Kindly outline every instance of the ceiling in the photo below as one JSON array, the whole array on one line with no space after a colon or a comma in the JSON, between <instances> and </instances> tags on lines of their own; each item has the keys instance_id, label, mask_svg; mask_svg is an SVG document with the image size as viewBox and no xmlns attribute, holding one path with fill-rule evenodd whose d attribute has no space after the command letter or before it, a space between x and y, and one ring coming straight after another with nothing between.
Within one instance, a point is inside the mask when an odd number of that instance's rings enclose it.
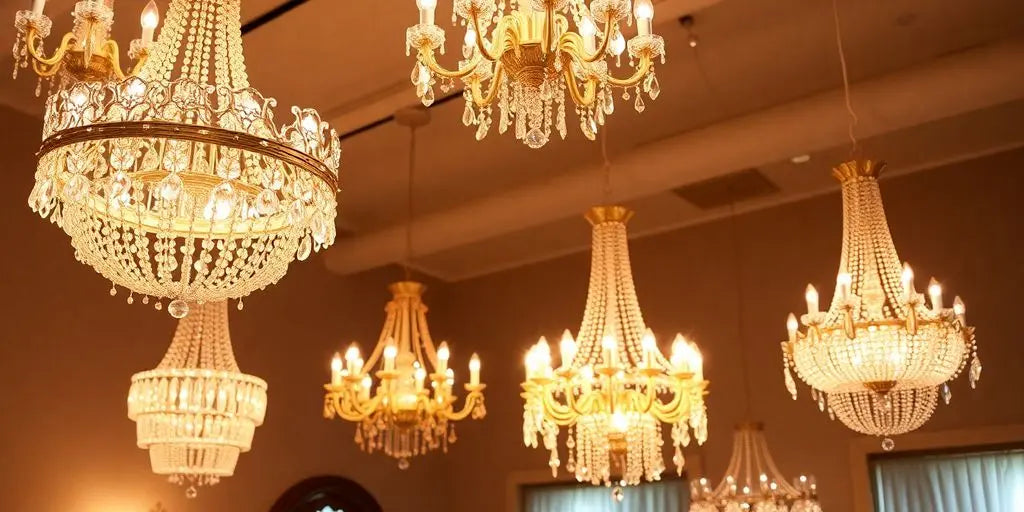
<instances>
[{"instance_id":1,"label":"ceiling","mask_svg":"<svg viewBox=\"0 0 1024 512\"><path fill-rule=\"evenodd\" d=\"M727 213L719 209L701 210L669 191L674 187L751 167L757 169L780 190L768 196L741 203L736 209L761 208L830 190L828 167L845 157L845 119L836 90L842 85L830 2L815 0L666 0L656 3L657 31L666 37L669 61L657 70L663 94L640 115L621 99L607 128L615 197L639 210L631 229L634 236L709 220ZM330 269L351 273L403 259L401 247L391 242L406 220L409 130L385 120L394 109L417 101L408 78L414 59L405 55L404 30L417 19L414 0L364 2L308 0L245 35L244 44L252 84L283 105L317 106L343 135L342 188L338 224L347 235L323 256ZM965 89L940 73L986 62L995 47L1005 57L1024 47L1024 4L1018 0L891 0L884 2L838 0L844 46L865 135L864 148L892 162L894 170L911 171L1024 144L1019 122L1024 114L1024 89L993 74L991 65L979 65L978 72L1000 89ZM599 197L601 149L574 130L571 111L569 138L532 151L511 137L493 133L481 143L460 122L464 102L458 99L431 107L433 121L417 134L415 191L417 268L444 280L459 280L587 248L589 232L575 214ZM700 160L674 142L756 122L763 113L772 113L777 122L803 105L810 114L800 123L829 136L785 139L789 130L778 133L780 154L753 151L756 140L737 137L727 150ZM858 86L883 98L888 77L936 72L927 89L947 89L926 112L912 112L916 95L904 97L904 111L882 110L866 99L858 105ZM34 81L27 77L0 81L0 101L38 116L42 102L31 97ZM117 0L118 40L137 38L137 17L144 0ZM252 20L282 4L286 0L243 0L243 19ZM55 32L68 27L73 0L49 0L46 12L57 13ZM470 209L474 205L497 204L498 199L531 211L525 215L462 215L510 208ZM675 19L693 9L699 45L693 50L686 43L689 33ZM577 180L558 208L548 207L550 188L562 186L571 176ZM449 26L451 0L440 0L437 19L455 41L460 30ZM1005 60L1007 68L998 72L1024 84L1024 58ZM675 162L671 169L641 170L644 157L655 163ZM430 227L441 221L464 236L448 236ZM787 157L809 152L811 162L795 166ZM8 12L28 7L25 1L4 1ZM589 175L594 180L590 192L580 192ZM8 25L2 36L12 42L14 29ZM949 63L947 68L927 68L936 61Z\"/></svg>"}]
</instances>

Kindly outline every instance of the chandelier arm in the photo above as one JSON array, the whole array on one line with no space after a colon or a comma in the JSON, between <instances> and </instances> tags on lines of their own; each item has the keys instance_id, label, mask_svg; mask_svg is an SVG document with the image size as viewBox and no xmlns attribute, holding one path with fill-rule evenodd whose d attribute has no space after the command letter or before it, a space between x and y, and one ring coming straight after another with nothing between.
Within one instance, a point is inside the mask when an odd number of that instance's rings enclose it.
<instances>
[{"instance_id":1,"label":"chandelier arm","mask_svg":"<svg viewBox=\"0 0 1024 512\"><path fill-rule=\"evenodd\" d=\"M445 408L441 414L447 419L451 421L461 421L468 417L479 405L483 403L483 396L480 389L471 390L466 397L462 409L456 412L450 406ZM454 399L452 399L450 404L454 404ZM472 386L466 386L468 390Z\"/></svg>"},{"instance_id":2,"label":"chandelier arm","mask_svg":"<svg viewBox=\"0 0 1024 512\"><path fill-rule=\"evenodd\" d=\"M672 400L667 403L663 403L656 398L653 400L652 407L655 415L664 422L669 423L673 423L677 421L688 413L688 400L684 400L683 396L689 396L688 390L685 382L679 382L676 387Z\"/></svg>"},{"instance_id":3,"label":"chandelier arm","mask_svg":"<svg viewBox=\"0 0 1024 512\"><path fill-rule=\"evenodd\" d=\"M428 361L435 370L438 366L436 349L428 328L424 310L425 306L421 303L412 314L415 315L413 321L418 324L417 332L422 343L423 357L426 363ZM421 348L419 343L414 343L418 356Z\"/></svg>"},{"instance_id":4,"label":"chandelier arm","mask_svg":"<svg viewBox=\"0 0 1024 512\"><path fill-rule=\"evenodd\" d=\"M546 387L541 387L540 392L542 402L547 418L553 421L560 426L566 426L575 423L577 416L573 414L573 410L554 399L553 394L546 389Z\"/></svg>"},{"instance_id":5,"label":"chandelier arm","mask_svg":"<svg viewBox=\"0 0 1024 512\"><path fill-rule=\"evenodd\" d=\"M127 77L122 70L119 59L120 51L118 44L112 39L107 39L100 48L108 57L111 63L111 68L116 78L120 81L124 81Z\"/></svg>"},{"instance_id":6,"label":"chandelier arm","mask_svg":"<svg viewBox=\"0 0 1024 512\"><path fill-rule=\"evenodd\" d=\"M604 36L600 45L593 54L588 55L584 48L582 36L575 32L565 32L559 39L558 46L560 50L568 53L584 63L593 63L604 59L607 53L608 47L612 38L613 29L616 25L610 14L605 24Z\"/></svg>"},{"instance_id":7,"label":"chandelier arm","mask_svg":"<svg viewBox=\"0 0 1024 512\"><path fill-rule=\"evenodd\" d=\"M346 389L342 391L332 393L328 396L333 400L333 404L340 417L348 421L360 421L372 415L377 409L384 395L379 392L372 398L361 404L357 397L350 396L344 399L342 395L357 395L352 389Z\"/></svg>"},{"instance_id":8,"label":"chandelier arm","mask_svg":"<svg viewBox=\"0 0 1024 512\"><path fill-rule=\"evenodd\" d=\"M472 73L480 62L481 58L479 55L474 55L466 65L455 70L449 70L441 66L436 60L432 51L428 47L420 48L420 61L424 64L434 73L443 77L454 79L458 78L460 79Z\"/></svg>"},{"instance_id":9,"label":"chandelier arm","mask_svg":"<svg viewBox=\"0 0 1024 512\"><path fill-rule=\"evenodd\" d=\"M607 78L607 83L619 87L631 87L637 85L650 72L653 65L653 61L649 55L643 55L638 63L632 76L624 79L619 79L614 77L609 74Z\"/></svg>"},{"instance_id":10,"label":"chandelier arm","mask_svg":"<svg viewBox=\"0 0 1024 512\"><path fill-rule=\"evenodd\" d=\"M573 101L582 107L588 107L593 104L596 98L596 93L597 79L593 77L589 77L586 82L584 92L581 92L570 67L566 66L563 72L565 80L568 86L567 88Z\"/></svg>"},{"instance_id":11,"label":"chandelier arm","mask_svg":"<svg viewBox=\"0 0 1024 512\"><path fill-rule=\"evenodd\" d=\"M479 80L473 80L471 84L471 89L474 103L479 107L484 107L493 103L500 89L504 72L504 68L499 61L495 66L495 70L491 82L489 90L486 96L481 93Z\"/></svg>"},{"instance_id":12,"label":"chandelier arm","mask_svg":"<svg viewBox=\"0 0 1024 512\"><path fill-rule=\"evenodd\" d=\"M471 16L476 38L477 47L479 54L489 61L494 62L499 60L488 47L483 38L483 28L480 22L479 17L475 11L474 11ZM495 28L494 35L500 34L506 27L504 19L503 18Z\"/></svg>"},{"instance_id":13,"label":"chandelier arm","mask_svg":"<svg viewBox=\"0 0 1024 512\"><path fill-rule=\"evenodd\" d=\"M46 57L38 52L36 48L36 42L42 40L36 28L30 25L26 35L26 45L29 55L33 58L34 62L49 67L53 67L59 64L76 41L74 34L70 32L64 35L59 46L51 57Z\"/></svg>"}]
</instances>

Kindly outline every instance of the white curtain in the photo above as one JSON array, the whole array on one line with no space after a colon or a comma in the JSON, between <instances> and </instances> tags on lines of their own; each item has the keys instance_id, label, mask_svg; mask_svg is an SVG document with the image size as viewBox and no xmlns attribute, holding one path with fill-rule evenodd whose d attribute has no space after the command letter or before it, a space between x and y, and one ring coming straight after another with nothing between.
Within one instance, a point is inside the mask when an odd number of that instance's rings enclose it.
<instances>
[{"instance_id":1,"label":"white curtain","mask_svg":"<svg viewBox=\"0 0 1024 512\"><path fill-rule=\"evenodd\" d=\"M967 454L881 459L875 463L873 472L877 512L1024 512L1024 451L1004 451Z\"/></svg>"},{"instance_id":2,"label":"white curtain","mask_svg":"<svg viewBox=\"0 0 1024 512\"><path fill-rule=\"evenodd\" d=\"M525 512L685 512L688 508L688 498L686 480L674 479L664 481L648 483L633 487L622 487L623 498L621 502L613 499L613 488L585 485L551 485L528 487L524 489Z\"/></svg>"}]
</instances>

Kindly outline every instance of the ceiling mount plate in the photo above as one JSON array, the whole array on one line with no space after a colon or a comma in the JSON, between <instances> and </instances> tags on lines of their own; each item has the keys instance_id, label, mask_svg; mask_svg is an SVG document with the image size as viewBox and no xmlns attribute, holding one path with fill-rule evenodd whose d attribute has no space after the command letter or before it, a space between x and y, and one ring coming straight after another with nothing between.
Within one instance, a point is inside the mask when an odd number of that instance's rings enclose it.
<instances>
[{"instance_id":1,"label":"ceiling mount plate","mask_svg":"<svg viewBox=\"0 0 1024 512\"><path fill-rule=\"evenodd\" d=\"M427 108L420 106L408 106L400 109L395 112L394 117L396 123L402 126L413 128L421 127L429 123L431 117Z\"/></svg>"}]
</instances>

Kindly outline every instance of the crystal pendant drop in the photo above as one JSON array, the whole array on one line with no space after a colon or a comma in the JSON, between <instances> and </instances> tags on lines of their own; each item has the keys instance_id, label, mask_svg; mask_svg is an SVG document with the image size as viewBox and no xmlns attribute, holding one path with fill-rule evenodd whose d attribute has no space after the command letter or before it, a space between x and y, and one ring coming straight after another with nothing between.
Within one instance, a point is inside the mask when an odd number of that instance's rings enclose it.
<instances>
[{"instance_id":1,"label":"crystal pendant drop","mask_svg":"<svg viewBox=\"0 0 1024 512\"><path fill-rule=\"evenodd\" d=\"M660 94L661 90L660 88L660 84L655 74L652 73L651 76L652 77L649 84L648 93L651 100L656 100Z\"/></svg>"},{"instance_id":2,"label":"crystal pendant drop","mask_svg":"<svg viewBox=\"0 0 1024 512\"><path fill-rule=\"evenodd\" d=\"M607 90L604 95L603 108L605 115L613 115L615 107L614 100L614 94L609 90Z\"/></svg>"},{"instance_id":3,"label":"crystal pendant drop","mask_svg":"<svg viewBox=\"0 0 1024 512\"><path fill-rule=\"evenodd\" d=\"M175 173L170 173L160 183L158 187L158 192L161 198L166 201L175 201L179 196L184 187L183 180Z\"/></svg>"},{"instance_id":4,"label":"crystal pendant drop","mask_svg":"<svg viewBox=\"0 0 1024 512\"><path fill-rule=\"evenodd\" d=\"M616 486L612 492L612 496L613 500L617 503L621 503L624 499L624 491L620 486Z\"/></svg>"},{"instance_id":5,"label":"crystal pendant drop","mask_svg":"<svg viewBox=\"0 0 1024 512\"><path fill-rule=\"evenodd\" d=\"M279 201L277 193L270 189L265 189L256 196L256 208L258 213L265 216L275 214L279 207Z\"/></svg>"},{"instance_id":6,"label":"crystal pendant drop","mask_svg":"<svg viewBox=\"0 0 1024 512\"><path fill-rule=\"evenodd\" d=\"M431 106L435 100L435 95L434 90L430 85L426 86L423 94L421 97L421 101L424 106L427 107Z\"/></svg>"},{"instance_id":7,"label":"crystal pendant drop","mask_svg":"<svg viewBox=\"0 0 1024 512\"><path fill-rule=\"evenodd\" d=\"M303 237L298 246L296 254L296 258L301 261L306 260L309 256L311 252L312 248L312 242L311 238L308 234Z\"/></svg>"},{"instance_id":8,"label":"crystal pendant drop","mask_svg":"<svg viewBox=\"0 0 1024 512\"><path fill-rule=\"evenodd\" d=\"M819 410L822 412L826 411L825 410L826 404L826 394L824 393L819 393L817 402Z\"/></svg>"},{"instance_id":9,"label":"crystal pendant drop","mask_svg":"<svg viewBox=\"0 0 1024 512\"><path fill-rule=\"evenodd\" d=\"M638 113L642 113L646 108L641 95L638 93L635 100L634 107Z\"/></svg>"},{"instance_id":10,"label":"crystal pendant drop","mask_svg":"<svg viewBox=\"0 0 1024 512\"><path fill-rule=\"evenodd\" d=\"M951 401L952 395L951 391L948 385L948 383L944 383L942 386L941 392L943 400L946 405L949 405Z\"/></svg>"},{"instance_id":11,"label":"crystal pendant drop","mask_svg":"<svg viewBox=\"0 0 1024 512\"><path fill-rule=\"evenodd\" d=\"M895 447L895 443L893 439L889 438L884 438L881 444L884 451L892 451Z\"/></svg>"},{"instance_id":12,"label":"crystal pendant drop","mask_svg":"<svg viewBox=\"0 0 1024 512\"><path fill-rule=\"evenodd\" d=\"M475 119L475 115L473 111L471 103L467 101L462 118L463 125L468 127L468 126L472 125Z\"/></svg>"},{"instance_id":13,"label":"crystal pendant drop","mask_svg":"<svg viewBox=\"0 0 1024 512\"><path fill-rule=\"evenodd\" d=\"M788 366L784 370L785 385L787 390L795 401L798 397L798 393L795 381Z\"/></svg>"},{"instance_id":14,"label":"crystal pendant drop","mask_svg":"<svg viewBox=\"0 0 1024 512\"><path fill-rule=\"evenodd\" d=\"M969 372L969 381L972 389L975 389L977 384L980 380L982 370L982 366L978 357L975 354L971 362Z\"/></svg>"},{"instance_id":15,"label":"crystal pendant drop","mask_svg":"<svg viewBox=\"0 0 1024 512\"><path fill-rule=\"evenodd\" d=\"M405 470L409 468L410 464L408 460L409 459L403 458L398 461L398 468L401 470Z\"/></svg>"},{"instance_id":16,"label":"crystal pendant drop","mask_svg":"<svg viewBox=\"0 0 1024 512\"><path fill-rule=\"evenodd\" d=\"M167 309L169 314L173 317L177 319L181 319L188 315L190 309L188 304L184 301L180 299L176 299L171 301L168 305Z\"/></svg>"},{"instance_id":17,"label":"crystal pendant drop","mask_svg":"<svg viewBox=\"0 0 1024 512\"><path fill-rule=\"evenodd\" d=\"M65 185L64 190L65 197L70 200L77 203L82 201L87 195L89 187L89 183L88 179L81 175L77 174L71 177Z\"/></svg>"},{"instance_id":18,"label":"crystal pendant drop","mask_svg":"<svg viewBox=\"0 0 1024 512\"><path fill-rule=\"evenodd\" d=\"M537 149L541 148L547 143L548 139L542 130L538 128L532 128L526 135L524 141L530 148Z\"/></svg>"}]
</instances>

